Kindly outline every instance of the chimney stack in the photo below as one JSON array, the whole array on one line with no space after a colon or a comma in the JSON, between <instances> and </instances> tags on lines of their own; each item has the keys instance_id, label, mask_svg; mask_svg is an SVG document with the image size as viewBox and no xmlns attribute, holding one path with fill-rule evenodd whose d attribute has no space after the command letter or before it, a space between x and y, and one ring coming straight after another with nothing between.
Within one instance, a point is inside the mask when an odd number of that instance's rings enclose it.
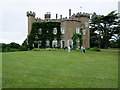
<instances>
[{"instance_id":1,"label":"chimney stack","mask_svg":"<svg viewBox=\"0 0 120 90\"><path fill-rule=\"evenodd\" d=\"M62 15L60 15L60 19L62 19Z\"/></svg>"},{"instance_id":2,"label":"chimney stack","mask_svg":"<svg viewBox=\"0 0 120 90\"><path fill-rule=\"evenodd\" d=\"M58 19L58 14L56 14L56 19Z\"/></svg>"},{"instance_id":3,"label":"chimney stack","mask_svg":"<svg viewBox=\"0 0 120 90\"><path fill-rule=\"evenodd\" d=\"M69 17L71 17L71 9L69 9Z\"/></svg>"}]
</instances>

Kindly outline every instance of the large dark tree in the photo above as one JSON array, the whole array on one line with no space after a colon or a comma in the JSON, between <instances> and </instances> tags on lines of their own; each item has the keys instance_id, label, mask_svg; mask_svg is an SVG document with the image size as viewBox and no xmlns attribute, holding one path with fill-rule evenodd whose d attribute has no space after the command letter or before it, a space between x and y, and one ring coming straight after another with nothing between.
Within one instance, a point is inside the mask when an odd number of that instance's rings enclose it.
<instances>
[{"instance_id":1,"label":"large dark tree","mask_svg":"<svg viewBox=\"0 0 120 90\"><path fill-rule=\"evenodd\" d=\"M110 38L111 40L114 36L114 39L118 40L118 38L119 40L118 35L120 31L120 27L119 29L120 25L119 26L120 22L118 19L118 14L114 11L111 12L107 15L106 16L102 15L96 15L96 13L95 13L92 15L91 24L90 23L91 27L91 33L92 31L91 36L92 34L91 39L92 44L94 41L99 41L96 43L100 45L97 46L104 48L108 48L110 44ZM92 40L94 39L96 38L96 40Z\"/></svg>"}]
</instances>

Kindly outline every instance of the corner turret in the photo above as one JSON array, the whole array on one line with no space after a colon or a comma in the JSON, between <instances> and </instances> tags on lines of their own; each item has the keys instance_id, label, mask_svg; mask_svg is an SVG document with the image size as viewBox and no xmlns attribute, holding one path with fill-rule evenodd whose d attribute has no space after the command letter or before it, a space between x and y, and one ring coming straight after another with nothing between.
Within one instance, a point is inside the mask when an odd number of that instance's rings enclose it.
<instances>
[{"instance_id":1,"label":"corner turret","mask_svg":"<svg viewBox=\"0 0 120 90\"><path fill-rule=\"evenodd\" d=\"M27 14L27 17L31 16L35 17L35 12L29 11L25 14Z\"/></svg>"},{"instance_id":2,"label":"corner turret","mask_svg":"<svg viewBox=\"0 0 120 90\"><path fill-rule=\"evenodd\" d=\"M32 29L32 25L35 21L35 12L30 11L29 10L26 14L28 18L28 36L30 34Z\"/></svg>"}]
</instances>

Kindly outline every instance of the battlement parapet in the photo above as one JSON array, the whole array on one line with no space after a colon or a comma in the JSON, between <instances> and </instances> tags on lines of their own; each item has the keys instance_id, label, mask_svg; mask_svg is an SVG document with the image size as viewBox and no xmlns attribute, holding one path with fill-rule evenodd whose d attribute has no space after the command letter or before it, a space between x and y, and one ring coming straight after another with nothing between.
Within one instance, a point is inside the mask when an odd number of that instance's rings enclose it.
<instances>
[{"instance_id":1,"label":"battlement parapet","mask_svg":"<svg viewBox=\"0 0 120 90\"><path fill-rule=\"evenodd\" d=\"M86 13L82 12L84 13L80 12L78 12L78 13L71 15L73 16L69 17L74 19L75 18L84 17L88 17L89 19L90 15L91 14Z\"/></svg>"},{"instance_id":2,"label":"battlement parapet","mask_svg":"<svg viewBox=\"0 0 120 90\"><path fill-rule=\"evenodd\" d=\"M78 12L78 14L77 12L75 16L78 17L88 17L89 19L90 15L90 14L84 12L82 13L83 12Z\"/></svg>"},{"instance_id":3,"label":"battlement parapet","mask_svg":"<svg viewBox=\"0 0 120 90\"><path fill-rule=\"evenodd\" d=\"M42 19L37 17L36 19L35 17L35 20L36 22L40 22Z\"/></svg>"},{"instance_id":4,"label":"battlement parapet","mask_svg":"<svg viewBox=\"0 0 120 90\"><path fill-rule=\"evenodd\" d=\"M35 12L29 11L25 14L27 14L27 16L31 16L35 17Z\"/></svg>"},{"instance_id":5,"label":"battlement parapet","mask_svg":"<svg viewBox=\"0 0 120 90\"><path fill-rule=\"evenodd\" d=\"M67 18L67 17L64 18L59 20L60 22L67 21L73 21L82 22L77 18L75 18L71 16L72 17Z\"/></svg>"},{"instance_id":6,"label":"battlement parapet","mask_svg":"<svg viewBox=\"0 0 120 90\"><path fill-rule=\"evenodd\" d=\"M42 19L37 17L36 19L35 17L35 21L38 22L60 22L60 20L56 19Z\"/></svg>"}]
</instances>

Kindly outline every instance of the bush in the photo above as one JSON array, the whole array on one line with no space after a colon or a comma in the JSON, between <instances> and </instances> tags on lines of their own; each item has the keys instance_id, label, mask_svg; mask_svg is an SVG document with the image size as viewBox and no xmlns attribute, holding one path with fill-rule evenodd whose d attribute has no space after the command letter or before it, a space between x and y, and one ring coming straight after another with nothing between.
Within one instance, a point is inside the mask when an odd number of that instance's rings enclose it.
<instances>
[{"instance_id":1,"label":"bush","mask_svg":"<svg viewBox=\"0 0 120 90\"><path fill-rule=\"evenodd\" d=\"M100 48L96 47L90 48L91 51L96 51L100 52Z\"/></svg>"},{"instance_id":2,"label":"bush","mask_svg":"<svg viewBox=\"0 0 120 90\"><path fill-rule=\"evenodd\" d=\"M14 52L18 51L18 49L12 48L10 48L10 52Z\"/></svg>"},{"instance_id":3,"label":"bush","mask_svg":"<svg viewBox=\"0 0 120 90\"><path fill-rule=\"evenodd\" d=\"M27 51L28 49L24 46L20 46L19 49L19 51Z\"/></svg>"},{"instance_id":4,"label":"bush","mask_svg":"<svg viewBox=\"0 0 120 90\"><path fill-rule=\"evenodd\" d=\"M5 47L7 48L2 48L2 52L11 52L11 48L9 47Z\"/></svg>"},{"instance_id":5,"label":"bush","mask_svg":"<svg viewBox=\"0 0 120 90\"><path fill-rule=\"evenodd\" d=\"M110 47L113 48L119 48L120 46L119 45L120 43L117 39L116 41L112 40L111 42L110 40Z\"/></svg>"},{"instance_id":6,"label":"bush","mask_svg":"<svg viewBox=\"0 0 120 90\"><path fill-rule=\"evenodd\" d=\"M31 50L36 51L41 51L45 49L38 48L34 48Z\"/></svg>"}]
</instances>

